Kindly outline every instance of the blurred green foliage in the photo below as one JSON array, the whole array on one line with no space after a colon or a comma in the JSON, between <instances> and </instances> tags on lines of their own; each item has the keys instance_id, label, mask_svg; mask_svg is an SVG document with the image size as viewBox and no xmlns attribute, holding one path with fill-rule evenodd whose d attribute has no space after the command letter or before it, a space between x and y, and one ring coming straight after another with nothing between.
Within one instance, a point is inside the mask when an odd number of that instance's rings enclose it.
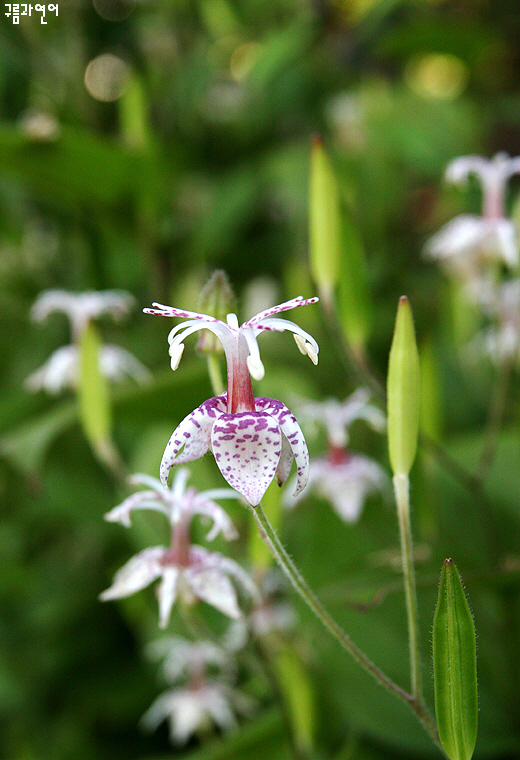
<instances>
[{"instance_id":1,"label":"blurred green foliage","mask_svg":"<svg viewBox=\"0 0 520 760\"><path fill-rule=\"evenodd\" d=\"M450 327L448 287L444 276L420 256L424 240L455 213L479 210L477 190L467 196L441 184L444 167L456 155L520 151L520 7L512 0L99 0L59 1L59 15L21 17L19 26L3 15L0 31L0 632L0 754L10 760L161 760L178 755L200 760L298 757L281 693L260 678L249 684L261 707L235 734L171 749L165 728L152 737L141 734L136 724L162 687L142 653L143 643L156 636L154 595L149 589L119 605L98 603L97 597L133 550L150 544L162 529L136 519L132 532L105 523L102 517L127 491L95 458L81 430L75 398L28 394L22 381L70 338L63 317L53 315L43 326L30 323L29 308L42 289L128 289L143 307L157 301L195 310L199 291L214 268L224 268L236 290L239 314L248 317L254 294L268 290L271 300L314 295L308 267L308 169L312 134L319 132L332 156L353 239L364 253L371 304L369 354L375 373L384 378L398 297L406 292L413 307L419 343L428 342L437 368L444 423L441 444L469 473L477 467L493 374L488 368L465 369L458 359ZM469 589L477 628L480 713L476 758L514 758L520 754L519 646L520 610L518 387L513 382L502 435L485 493L434 458L412 474L415 535L419 548L418 587L427 698L433 706L429 659L431 626L439 569L445 557L453 556ZM407 688L406 623L399 574L395 571L398 537L394 509L383 500L371 499L359 523L344 525L326 503L311 498L283 518L283 540L314 589L349 633L389 675ZM315 758L371 760L435 757L436 750L409 712L362 673L298 603L298 653L316 692ZM98 326L104 340L123 345L154 371L155 383L141 387L129 383L112 391L114 439L129 470L156 475L163 448L176 423L212 393L205 365L190 345L176 374L169 371L165 337L172 325L137 312L124 327L103 319ZM320 341L320 365L312 369L296 351L286 354L283 340L263 339L266 376L255 388L291 405L293 395L345 397L359 382L353 370L346 373L338 342L315 306L296 320ZM387 463L384 440L354 427L352 446ZM210 458L194 464L192 480L207 487L221 484ZM105 67L97 80L86 78L89 64L107 53L117 58L119 69ZM236 504L231 513L245 541L249 525L246 513ZM217 632L224 623L205 608L200 613ZM180 617L171 628L185 635ZM320 453L320 440L311 442L311 453Z\"/></svg>"}]
</instances>

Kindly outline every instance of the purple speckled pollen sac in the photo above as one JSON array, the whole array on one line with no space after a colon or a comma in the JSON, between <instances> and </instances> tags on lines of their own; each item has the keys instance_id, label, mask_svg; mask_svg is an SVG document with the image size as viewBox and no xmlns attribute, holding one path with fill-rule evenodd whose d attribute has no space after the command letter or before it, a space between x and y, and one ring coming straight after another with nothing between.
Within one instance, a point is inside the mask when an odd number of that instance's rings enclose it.
<instances>
[{"instance_id":1,"label":"purple speckled pollen sac","mask_svg":"<svg viewBox=\"0 0 520 760\"><path fill-rule=\"evenodd\" d=\"M154 304L155 309L145 309L145 313L191 318L170 331L169 339L172 368L177 369L184 347L183 339L198 329L209 329L219 338L223 345L227 361L227 392L206 401L185 418L174 431L165 449L160 468L161 481L166 485L172 465L193 461L211 450L222 474L228 483L246 498L252 506L257 506L275 475L280 485L286 481L294 458L297 466L296 496L305 486L308 478L309 456L304 436L294 416L282 402L267 398L254 398L251 379L262 379L264 372L256 337L263 330L281 332L287 330L293 332L298 348L317 365L319 349L315 339L291 321L274 317L275 313L317 302L317 298L305 299L298 297L257 315L240 326L234 313L227 316L227 324L212 317Z\"/></svg>"}]
</instances>

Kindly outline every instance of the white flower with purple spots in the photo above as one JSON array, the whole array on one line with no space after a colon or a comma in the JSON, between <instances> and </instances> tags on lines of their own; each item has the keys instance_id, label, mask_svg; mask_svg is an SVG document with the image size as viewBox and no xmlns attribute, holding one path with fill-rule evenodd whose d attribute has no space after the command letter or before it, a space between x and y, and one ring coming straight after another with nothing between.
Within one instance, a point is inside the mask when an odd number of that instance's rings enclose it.
<instances>
[{"instance_id":1,"label":"white flower with purple spots","mask_svg":"<svg viewBox=\"0 0 520 760\"><path fill-rule=\"evenodd\" d=\"M194 515L200 515L211 520L213 524L206 538L211 540L221 533L227 540L237 538L237 532L227 514L213 499L220 498L239 498L239 494L231 489L217 489L201 492L186 487L188 472L184 467L177 471L171 488L164 489L160 481L145 475L134 475L132 482L150 487L131 496L104 516L108 521L120 523L129 528L131 524L131 513L138 509L150 509L161 512L169 521L171 529L171 543L169 547L161 546L149 547L133 557L116 573L112 586L99 596L102 601L114 600L132 595L160 578L157 594L159 605L159 626L164 629L169 621L174 603L179 596L188 604L198 599L203 600L233 619L241 618L236 589L231 580L235 580L251 597L256 598L256 587L246 572L234 561L218 553L190 543L190 524Z\"/></svg>"},{"instance_id":2,"label":"white flower with purple spots","mask_svg":"<svg viewBox=\"0 0 520 760\"><path fill-rule=\"evenodd\" d=\"M169 334L170 353L172 369L176 370L182 355L185 337L201 329L211 330L222 342L227 362L227 392L206 401L184 419L173 433L166 447L160 467L161 481L166 485L170 468L175 464L193 461L211 450L222 474L229 484L244 496L251 505L257 506L275 475L280 485L286 481L294 458L297 466L296 494L300 493L307 483L309 459L305 439L296 419L283 403L269 398L254 398L250 377L260 381L264 374L264 367L260 358L257 337L263 331L291 331L301 352L308 355L317 365L319 348L314 338L293 322L273 316L280 312L317 302L317 298L305 299L298 297L258 314L239 326L236 314L227 314L227 324L213 317L157 304L144 312L171 317L181 317L189 320L176 326Z\"/></svg>"},{"instance_id":3,"label":"white flower with purple spots","mask_svg":"<svg viewBox=\"0 0 520 760\"><path fill-rule=\"evenodd\" d=\"M234 579L253 598L257 595L256 587L250 577L237 563L217 552L211 552L200 546L187 544L180 549L178 540L172 547L156 546L147 548L130 559L116 574L112 585L100 595L101 601L108 601L127 597L143 589L160 578L157 594L159 605L159 627L164 629L168 624L173 606L180 596L186 604L191 604L198 599L204 601L232 619L239 619L242 615L238 603L238 594L230 578Z\"/></svg>"},{"instance_id":4,"label":"white flower with purple spots","mask_svg":"<svg viewBox=\"0 0 520 760\"><path fill-rule=\"evenodd\" d=\"M180 468L177 472L171 487L165 488L158 479L142 474L135 474L129 478L129 482L136 485L148 486L149 490L140 491L128 497L104 516L108 522L118 522L127 527L131 527L131 513L135 510L152 510L159 511L167 517L173 531L176 525L189 520L196 514L212 521L212 527L205 539L212 541L220 532L226 540L237 539L238 534L226 511L216 503L214 499L237 499L241 496L235 490L227 488L215 489L199 492L193 487L185 488L190 472L185 468Z\"/></svg>"}]
</instances>

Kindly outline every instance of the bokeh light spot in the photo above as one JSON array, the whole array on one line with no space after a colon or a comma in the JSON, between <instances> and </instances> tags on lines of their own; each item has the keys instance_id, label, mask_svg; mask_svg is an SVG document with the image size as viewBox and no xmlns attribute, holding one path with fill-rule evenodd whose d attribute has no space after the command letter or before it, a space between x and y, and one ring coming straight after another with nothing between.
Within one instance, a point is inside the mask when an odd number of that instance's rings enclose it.
<instances>
[{"instance_id":1,"label":"bokeh light spot","mask_svg":"<svg viewBox=\"0 0 520 760\"><path fill-rule=\"evenodd\" d=\"M116 101L123 93L128 82L130 71L129 67L123 60L116 56L111 54L103 54L90 61L86 69L84 79L86 88L90 95L97 100L104 102Z\"/></svg>"},{"instance_id":2,"label":"bokeh light spot","mask_svg":"<svg viewBox=\"0 0 520 760\"><path fill-rule=\"evenodd\" d=\"M115 22L121 21L128 17L133 11L136 5L136 0L93 0L93 4L96 11L103 19Z\"/></svg>"},{"instance_id":3,"label":"bokeh light spot","mask_svg":"<svg viewBox=\"0 0 520 760\"><path fill-rule=\"evenodd\" d=\"M419 96L431 100L453 100L461 94L467 85L469 77L468 69L465 63L455 56L448 54L428 54L418 58L412 59L405 68L405 79L409 87Z\"/></svg>"}]
</instances>

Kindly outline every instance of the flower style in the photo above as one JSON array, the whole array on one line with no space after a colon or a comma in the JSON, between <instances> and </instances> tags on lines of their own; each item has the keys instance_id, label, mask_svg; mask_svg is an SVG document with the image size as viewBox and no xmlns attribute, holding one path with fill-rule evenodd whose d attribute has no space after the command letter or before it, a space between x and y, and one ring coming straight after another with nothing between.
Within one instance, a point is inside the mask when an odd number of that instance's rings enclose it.
<instances>
[{"instance_id":1,"label":"flower style","mask_svg":"<svg viewBox=\"0 0 520 760\"><path fill-rule=\"evenodd\" d=\"M44 390L55 395L66 388L75 388L78 382L80 366L79 340L89 321L109 312L118 320L127 315L133 306L134 300L132 295L123 291L111 291L74 293L58 290L51 290L41 293L32 307L31 315L34 320L42 322L53 312L62 311L69 317L73 342L56 350L46 362L25 380L26 389L34 392ZM99 358L100 368L103 375L113 382L121 382L127 375L139 383L147 383L151 378L151 372L129 352L118 346L109 344L100 346Z\"/></svg>"},{"instance_id":2,"label":"flower style","mask_svg":"<svg viewBox=\"0 0 520 760\"><path fill-rule=\"evenodd\" d=\"M326 430L329 447L327 456L312 459L310 463L309 482L309 490L314 490L321 496L330 502L340 517L348 522L356 521L359 517L366 497L372 493L383 490L388 487L388 477L378 463L361 454L351 452L347 447L349 439L348 428L356 419L363 419L378 431L384 430L386 422L385 415L377 408L368 403L370 392L364 388L360 388L343 402L330 399L322 403L312 402L302 406L302 416L314 421L322 423ZM290 498L286 497L284 501L287 507L293 507L302 497Z\"/></svg>"},{"instance_id":3,"label":"flower style","mask_svg":"<svg viewBox=\"0 0 520 760\"><path fill-rule=\"evenodd\" d=\"M319 348L315 340L295 323L275 316L281 312L317 302L317 298L305 299L298 297L260 313L239 326L236 314L227 314L227 324L216 318L155 303L146 313L188 319L172 329L168 337L172 370L178 367L184 348L184 339L200 329L207 329L214 333L222 344L227 359L227 392L206 401L184 419L173 433L165 449L160 468L161 481L166 484L171 467L175 464L193 461L211 450L222 474L228 483L243 495L252 506L257 506L275 474L280 485L287 481L293 458L297 466L296 495L305 487L308 476L308 451L303 434L294 416L283 403L269 398L254 398L251 379L260 380L264 374L264 367L260 358L257 336L264 331L281 332L287 330L293 332L297 347L317 365Z\"/></svg>"},{"instance_id":4,"label":"flower style","mask_svg":"<svg viewBox=\"0 0 520 760\"><path fill-rule=\"evenodd\" d=\"M448 268L464 276L474 277L479 264L484 261L500 260L513 269L519 262L518 238L516 226L510 219L505 218L504 198L507 181L511 176L520 172L520 157L510 158L506 153L498 153L491 161L478 156L469 156L456 159L448 165L445 175L447 181L460 185L466 185L469 175L474 174L480 181L483 193L482 215L463 214L450 221L428 242L425 250L428 255L445 263Z\"/></svg>"},{"instance_id":5,"label":"flower style","mask_svg":"<svg viewBox=\"0 0 520 760\"><path fill-rule=\"evenodd\" d=\"M180 595L187 602L192 602L197 598L210 604L231 618L236 619L241 617L236 590L230 579L236 580L251 597L256 597L256 587L246 572L234 561L220 554L190 543L189 530L192 517L197 514L212 519L213 525L207 537L211 541L219 532L227 539L235 538L237 534L226 512L214 502L214 498L239 498L238 494L230 489L217 489L199 493L193 488L186 489L187 471L183 468L178 471L171 488L165 490L159 480L145 475L135 475L132 482L149 486L151 490L139 492L127 498L105 516L107 520L120 523L128 527L131 523L130 513L135 509L151 509L164 513L170 522L172 537L170 547L161 546L149 547L133 557L116 573L112 586L99 596L102 601L118 599L131 595L161 578L157 593L159 604L159 626L164 629L168 624L174 603Z\"/></svg>"}]
</instances>

